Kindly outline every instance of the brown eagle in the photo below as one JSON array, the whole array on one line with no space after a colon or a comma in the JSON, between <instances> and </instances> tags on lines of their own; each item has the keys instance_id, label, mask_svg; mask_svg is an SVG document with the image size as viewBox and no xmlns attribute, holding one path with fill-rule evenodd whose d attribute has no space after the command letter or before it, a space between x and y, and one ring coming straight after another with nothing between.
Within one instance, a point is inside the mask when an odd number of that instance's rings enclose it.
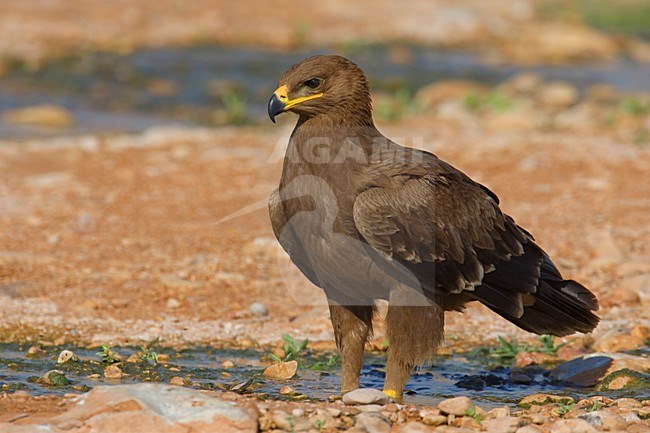
<instances>
[{"instance_id":1,"label":"brown eagle","mask_svg":"<svg viewBox=\"0 0 650 433\"><path fill-rule=\"evenodd\" d=\"M274 233L293 262L312 283L326 291L336 342L342 358L342 393L358 388L365 344L371 332L376 299L389 300L386 324L389 346L384 393L399 400L413 367L433 357L444 335L444 310L462 310L464 303L477 300L522 329L539 334L567 335L577 331L587 333L598 325L596 296L578 282L564 279L547 254L534 241L533 236L500 210L498 198L492 191L429 152L400 146L382 135L373 124L370 91L365 75L356 64L340 56L312 56L291 67L280 79L279 86L267 104L271 119L287 110L299 115L286 152L279 188L270 196L269 209Z\"/></svg>"}]
</instances>

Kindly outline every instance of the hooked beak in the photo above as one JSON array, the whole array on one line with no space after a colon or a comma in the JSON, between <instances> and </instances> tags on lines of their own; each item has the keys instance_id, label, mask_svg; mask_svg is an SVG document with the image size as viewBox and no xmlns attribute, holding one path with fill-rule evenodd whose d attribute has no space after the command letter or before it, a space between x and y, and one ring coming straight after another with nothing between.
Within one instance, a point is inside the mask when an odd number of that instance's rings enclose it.
<instances>
[{"instance_id":1,"label":"hooked beak","mask_svg":"<svg viewBox=\"0 0 650 433\"><path fill-rule=\"evenodd\" d=\"M306 101L324 96L322 93L301 97L289 100L288 95L289 88L285 85L281 85L274 93L271 97L268 104L268 113L271 120L275 123L275 117L280 114Z\"/></svg>"},{"instance_id":2,"label":"hooked beak","mask_svg":"<svg viewBox=\"0 0 650 433\"><path fill-rule=\"evenodd\" d=\"M288 88L286 86L282 86L277 89L271 97L268 104L268 112L269 116L273 123L275 123L275 118L278 114L282 113L285 109L286 105L284 101L288 100L286 89Z\"/></svg>"}]
</instances>

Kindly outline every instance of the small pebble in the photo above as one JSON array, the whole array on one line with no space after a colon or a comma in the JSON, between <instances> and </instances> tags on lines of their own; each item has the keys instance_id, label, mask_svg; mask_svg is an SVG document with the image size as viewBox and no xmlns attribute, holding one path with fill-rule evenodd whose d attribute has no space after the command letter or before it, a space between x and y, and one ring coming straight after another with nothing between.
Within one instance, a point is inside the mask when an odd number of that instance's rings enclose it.
<instances>
[{"instance_id":1,"label":"small pebble","mask_svg":"<svg viewBox=\"0 0 650 433\"><path fill-rule=\"evenodd\" d=\"M189 383L185 378L178 376L173 376L169 383L172 385L185 386L189 384Z\"/></svg>"},{"instance_id":2,"label":"small pebble","mask_svg":"<svg viewBox=\"0 0 650 433\"><path fill-rule=\"evenodd\" d=\"M368 432L377 433L389 433L391 429L391 424L389 420L378 412L364 412L357 415L355 423L355 427L364 430Z\"/></svg>"},{"instance_id":3,"label":"small pebble","mask_svg":"<svg viewBox=\"0 0 650 433\"><path fill-rule=\"evenodd\" d=\"M361 412L380 412L383 406L382 405L374 404L369 404L365 405L359 405L357 409Z\"/></svg>"},{"instance_id":4,"label":"small pebble","mask_svg":"<svg viewBox=\"0 0 650 433\"><path fill-rule=\"evenodd\" d=\"M221 367L225 369L230 369L235 367L235 366L234 362L230 360L227 360L222 363Z\"/></svg>"},{"instance_id":5,"label":"small pebble","mask_svg":"<svg viewBox=\"0 0 650 433\"><path fill-rule=\"evenodd\" d=\"M106 367L105 366L104 373L104 377L108 379L119 379L123 377L123 373L121 369L118 365L114 364L113 364Z\"/></svg>"},{"instance_id":6,"label":"small pebble","mask_svg":"<svg viewBox=\"0 0 650 433\"><path fill-rule=\"evenodd\" d=\"M443 400L438 404L438 408L443 412L449 414L460 416L464 416L474 405L472 401L468 397L463 396L457 397Z\"/></svg>"},{"instance_id":7,"label":"small pebble","mask_svg":"<svg viewBox=\"0 0 650 433\"><path fill-rule=\"evenodd\" d=\"M536 413L531 416L531 422L535 424L541 425L547 422L548 420L545 416Z\"/></svg>"},{"instance_id":8,"label":"small pebble","mask_svg":"<svg viewBox=\"0 0 650 433\"><path fill-rule=\"evenodd\" d=\"M614 402L619 408L626 409L638 408L642 407L642 403L634 399L630 398L621 398L614 401Z\"/></svg>"},{"instance_id":9,"label":"small pebble","mask_svg":"<svg viewBox=\"0 0 650 433\"><path fill-rule=\"evenodd\" d=\"M381 391L373 388L361 388L349 392L342 396L342 403L349 405L363 405L376 404L383 405L392 402L392 399Z\"/></svg>"},{"instance_id":10,"label":"small pebble","mask_svg":"<svg viewBox=\"0 0 650 433\"><path fill-rule=\"evenodd\" d=\"M464 429L475 431L481 431L481 424L474 417L465 416L457 419L456 423L454 425ZM489 433L514 433L514 431L488 430ZM498 422L500 420L489 420L489 422L494 422L494 421Z\"/></svg>"},{"instance_id":11,"label":"small pebble","mask_svg":"<svg viewBox=\"0 0 650 433\"><path fill-rule=\"evenodd\" d=\"M521 419L513 416L503 416L505 417L496 418L489 420L484 420L481 425L490 433L513 433L517 430L520 425Z\"/></svg>"},{"instance_id":12,"label":"small pebble","mask_svg":"<svg viewBox=\"0 0 650 433\"><path fill-rule=\"evenodd\" d=\"M64 386L70 383L66 377L64 372L59 370L52 370L47 372L39 378L36 382L43 385L54 386Z\"/></svg>"},{"instance_id":13,"label":"small pebble","mask_svg":"<svg viewBox=\"0 0 650 433\"><path fill-rule=\"evenodd\" d=\"M390 403L388 404L387 404L382 408L386 411L391 412L395 412L399 410L399 405L395 403Z\"/></svg>"},{"instance_id":14,"label":"small pebble","mask_svg":"<svg viewBox=\"0 0 650 433\"><path fill-rule=\"evenodd\" d=\"M401 433L427 433L431 432L431 429L425 425L419 422L415 421L410 421L402 426L401 430L398 431Z\"/></svg>"},{"instance_id":15,"label":"small pebble","mask_svg":"<svg viewBox=\"0 0 650 433\"><path fill-rule=\"evenodd\" d=\"M423 423L430 426L436 426L448 423L447 422L447 416L441 414L440 409L431 408L427 407L420 410L419 415L422 419Z\"/></svg>"},{"instance_id":16,"label":"small pebble","mask_svg":"<svg viewBox=\"0 0 650 433\"><path fill-rule=\"evenodd\" d=\"M632 423L639 422L642 420L640 418L636 413L632 412L622 412L618 415L628 423Z\"/></svg>"},{"instance_id":17,"label":"small pebble","mask_svg":"<svg viewBox=\"0 0 650 433\"><path fill-rule=\"evenodd\" d=\"M327 408L326 410L330 416L337 418L340 416L341 416L342 411L340 409L334 408Z\"/></svg>"},{"instance_id":18,"label":"small pebble","mask_svg":"<svg viewBox=\"0 0 650 433\"><path fill-rule=\"evenodd\" d=\"M578 416L586 421L595 428L607 431L624 431L627 427L627 422L620 415L604 410L599 410Z\"/></svg>"},{"instance_id":19,"label":"small pebble","mask_svg":"<svg viewBox=\"0 0 650 433\"><path fill-rule=\"evenodd\" d=\"M447 416L441 415L431 415L426 417L421 421L427 425L432 426L436 426L446 424L448 419Z\"/></svg>"},{"instance_id":20,"label":"small pebble","mask_svg":"<svg viewBox=\"0 0 650 433\"><path fill-rule=\"evenodd\" d=\"M337 427L337 423L335 419L327 413L327 411L321 409L317 409L315 414L310 417L310 421L313 426L321 430L324 429L331 430L329 429L334 429Z\"/></svg>"},{"instance_id":21,"label":"small pebble","mask_svg":"<svg viewBox=\"0 0 650 433\"><path fill-rule=\"evenodd\" d=\"M294 416L283 411L277 410L270 414L274 424L280 429L287 431L294 432L305 431L309 430L312 426L310 422L306 419Z\"/></svg>"},{"instance_id":22,"label":"small pebble","mask_svg":"<svg viewBox=\"0 0 650 433\"><path fill-rule=\"evenodd\" d=\"M284 386L280 388L279 393L281 395L291 395L295 393L295 389L290 386Z\"/></svg>"},{"instance_id":23,"label":"small pebble","mask_svg":"<svg viewBox=\"0 0 650 433\"><path fill-rule=\"evenodd\" d=\"M62 364L67 362L69 361L75 362L79 361L77 355L73 352L69 350L63 350L59 355L57 361L58 364Z\"/></svg>"},{"instance_id":24,"label":"small pebble","mask_svg":"<svg viewBox=\"0 0 650 433\"><path fill-rule=\"evenodd\" d=\"M296 408L292 410L292 415L295 417L303 417L305 414L305 410L301 408Z\"/></svg>"},{"instance_id":25,"label":"small pebble","mask_svg":"<svg viewBox=\"0 0 650 433\"><path fill-rule=\"evenodd\" d=\"M297 368L297 361L293 360L294 361L283 362L272 365L266 368L264 372L264 376L271 379L280 380L286 380L292 378L296 374Z\"/></svg>"},{"instance_id":26,"label":"small pebble","mask_svg":"<svg viewBox=\"0 0 650 433\"><path fill-rule=\"evenodd\" d=\"M529 425L521 427L515 431L517 432L515 433L542 433L541 429L533 425Z\"/></svg>"},{"instance_id":27,"label":"small pebble","mask_svg":"<svg viewBox=\"0 0 650 433\"><path fill-rule=\"evenodd\" d=\"M175 309L181 306L181 302L174 298L169 298L166 304L166 307L169 309Z\"/></svg>"},{"instance_id":28,"label":"small pebble","mask_svg":"<svg viewBox=\"0 0 650 433\"><path fill-rule=\"evenodd\" d=\"M256 303L252 303L249 307L249 310L254 316L261 317L268 315L268 310L264 303L258 302L254 302Z\"/></svg>"},{"instance_id":29,"label":"small pebble","mask_svg":"<svg viewBox=\"0 0 650 433\"><path fill-rule=\"evenodd\" d=\"M41 349L39 345L35 345L30 347L27 351L26 356L30 358L38 357L44 355L45 351Z\"/></svg>"},{"instance_id":30,"label":"small pebble","mask_svg":"<svg viewBox=\"0 0 650 433\"><path fill-rule=\"evenodd\" d=\"M510 411L508 407L504 406L505 407L501 407L495 408L487 412L486 417L486 418L490 419L499 418L505 417L510 415Z\"/></svg>"},{"instance_id":31,"label":"small pebble","mask_svg":"<svg viewBox=\"0 0 650 433\"><path fill-rule=\"evenodd\" d=\"M562 419L555 421L550 430L551 433L595 433L598 431L593 427L586 421L581 419Z\"/></svg>"}]
</instances>

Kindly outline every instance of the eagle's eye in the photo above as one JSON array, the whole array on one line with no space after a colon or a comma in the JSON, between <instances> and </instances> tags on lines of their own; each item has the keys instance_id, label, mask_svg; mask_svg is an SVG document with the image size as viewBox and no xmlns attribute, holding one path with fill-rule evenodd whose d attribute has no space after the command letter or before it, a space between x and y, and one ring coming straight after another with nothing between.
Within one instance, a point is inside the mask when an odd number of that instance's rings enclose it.
<instances>
[{"instance_id":1,"label":"eagle's eye","mask_svg":"<svg viewBox=\"0 0 650 433\"><path fill-rule=\"evenodd\" d=\"M321 85L322 81L320 78L313 78L306 80L304 83L305 86L311 89L315 89L319 87Z\"/></svg>"}]
</instances>

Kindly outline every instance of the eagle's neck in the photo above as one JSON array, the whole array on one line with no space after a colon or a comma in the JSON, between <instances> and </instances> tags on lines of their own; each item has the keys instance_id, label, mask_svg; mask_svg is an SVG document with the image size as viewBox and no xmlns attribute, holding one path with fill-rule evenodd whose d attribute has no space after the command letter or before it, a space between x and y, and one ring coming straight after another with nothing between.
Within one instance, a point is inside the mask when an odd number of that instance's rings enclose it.
<instances>
[{"instance_id":1,"label":"eagle's neck","mask_svg":"<svg viewBox=\"0 0 650 433\"><path fill-rule=\"evenodd\" d=\"M310 118L300 118L291 136L288 149L287 156L291 153L299 155L298 161L302 163L327 164L339 164L362 163L372 154L374 142L383 137L372 122L372 117L368 122L358 123L338 121L330 117L321 116Z\"/></svg>"}]
</instances>

